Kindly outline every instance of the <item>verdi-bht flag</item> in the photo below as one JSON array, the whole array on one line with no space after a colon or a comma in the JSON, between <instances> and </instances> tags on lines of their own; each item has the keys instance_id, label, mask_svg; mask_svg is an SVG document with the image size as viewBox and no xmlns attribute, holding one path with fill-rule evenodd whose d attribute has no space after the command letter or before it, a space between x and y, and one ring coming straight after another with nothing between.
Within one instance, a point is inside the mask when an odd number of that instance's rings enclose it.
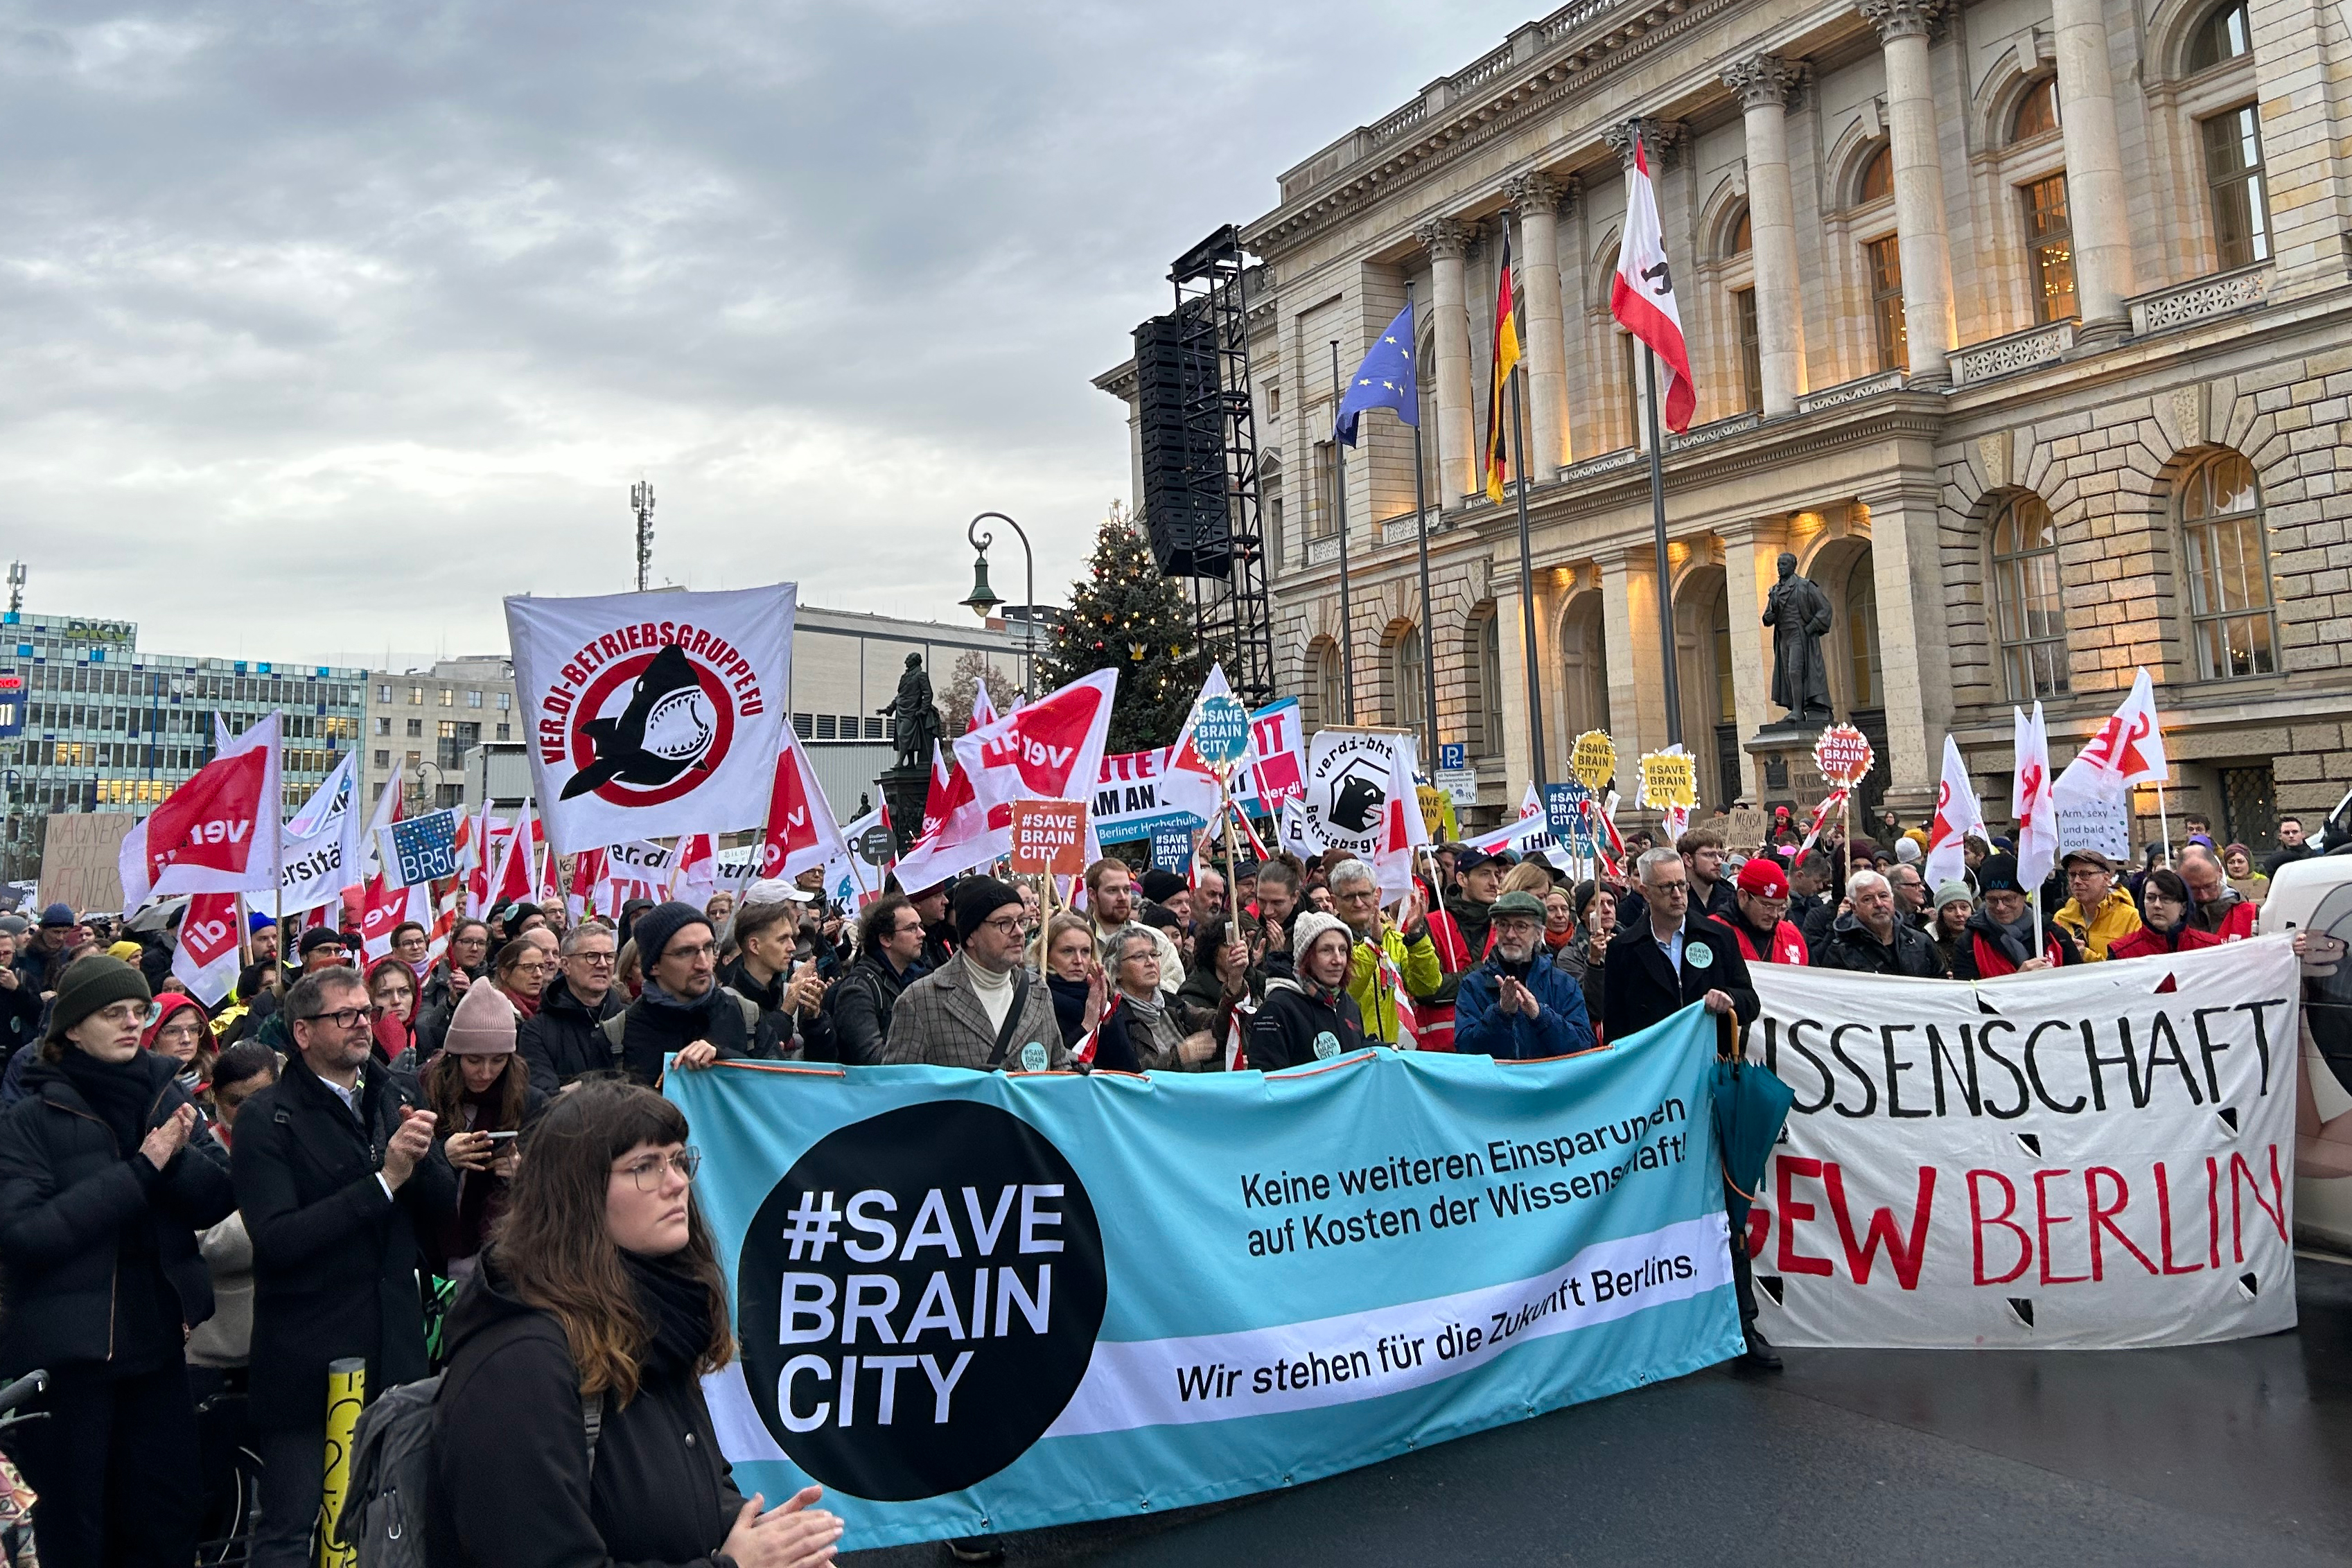
<instances>
[{"instance_id":1,"label":"verdi-bht flag","mask_svg":"<svg viewBox=\"0 0 2352 1568\"><path fill-rule=\"evenodd\" d=\"M1769 964L1750 968L1763 1007L1748 1045L1797 1095L1749 1218L1748 1235L1765 1332L1777 1344L1972 1348L2102 1348L2195 1343L2275 1332L2296 1323L2292 1210L2301 983L2290 937L2279 935L2162 957L2109 961L1971 984L1892 978Z\"/></svg>"},{"instance_id":2,"label":"verdi-bht flag","mask_svg":"<svg viewBox=\"0 0 2352 1568\"><path fill-rule=\"evenodd\" d=\"M862 1547L1160 1511L1283 1486L1698 1368L1740 1352L1709 1100L1714 1028L1696 1007L1607 1051L1541 1063L1369 1051L1281 1074L1013 1075L929 1069L729 1066L667 1079L706 1161L695 1190L731 1281L740 1357L705 1385L738 1487L783 1498L813 1478Z\"/></svg>"},{"instance_id":3,"label":"verdi-bht flag","mask_svg":"<svg viewBox=\"0 0 2352 1568\"><path fill-rule=\"evenodd\" d=\"M708 593L630 594L562 600L515 597L504 601L539 808L557 852L571 854L614 841L688 832L717 832L760 826L765 818L785 716L796 584Z\"/></svg>"}]
</instances>

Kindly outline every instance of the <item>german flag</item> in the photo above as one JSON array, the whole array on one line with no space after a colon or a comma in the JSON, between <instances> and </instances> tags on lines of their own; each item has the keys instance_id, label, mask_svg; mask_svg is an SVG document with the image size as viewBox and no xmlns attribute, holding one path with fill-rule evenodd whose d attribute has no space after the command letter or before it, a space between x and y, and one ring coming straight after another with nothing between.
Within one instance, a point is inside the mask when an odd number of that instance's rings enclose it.
<instances>
[{"instance_id":1,"label":"german flag","mask_svg":"<svg viewBox=\"0 0 2352 1568\"><path fill-rule=\"evenodd\" d=\"M1490 378L1489 415L1483 471L1485 493L1490 501L1499 504L1505 499L1505 486L1510 476L1507 445L1506 398L1509 379L1522 354L1517 329L1509 228L1507 222L1503 231L1497 283Z\"/></svg>"}]
</instances>

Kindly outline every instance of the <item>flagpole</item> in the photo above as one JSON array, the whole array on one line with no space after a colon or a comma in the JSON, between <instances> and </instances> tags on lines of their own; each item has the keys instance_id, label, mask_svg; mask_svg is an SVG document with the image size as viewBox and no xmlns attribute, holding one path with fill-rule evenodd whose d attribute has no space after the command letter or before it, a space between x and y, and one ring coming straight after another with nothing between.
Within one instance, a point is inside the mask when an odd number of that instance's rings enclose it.
<instances>
[{"instance_id":1,"label":"flagpole","mask_svg":"<svg viewBox=\"0 0 2352 1568\"><path fill-rule=\"evenodd\" d=\"M1683 740L1675 633L1672 612L1663 464L1663 444L1655 367L1655 352L1644 342L1643 354L1657 606L1664 665L1666 737L1669 745L1680 745Z\"/></svg>"},{"instance_id":2,"label":"flagpole","mask_svg":"<svg viewBox=\"0 0 2352 1568\"><path fill-rule=\"evenodd\" d=\"M1423 618L1425 719L1428 730L1431 766L1434 768L1440 750L1436 702L1436 674L1428 554L1424 464L1418 406L1418 373L1413 382L1416 405L1412 425L1418 569ZM1412 285L1407 284L1406 296L1410 322L1413 302ZM1417 340L1405 344L1408 356L1417 355ZM1417 356L1408 360L1418 372Z\"/></svg>"},{"instance_id":3,"label":"flagpole","mask_svg":"<svg viewBox=\"0 0 2352 1568\"><path fill-rule=\"evenodd\" d=\"M1353 725L1356 721L1353 672L1351 605L1349 579L1349 561L1345 483L1344 445L1335 439L1331 444L1334 456L1334 512L1337 523L1339 576L1342 625L1341 648L1346 695L1344 706L1347 724ZM1331 340L1329 345L1335 405L1345 395L1339 370L1339 340Z\"/></svg>"},{"instance_id":4,"label":"flagpole","mask_svg":"<svg viewBox=\"0 0 2352 1568\"><path fill-rule=\"evenodd\" d=\"M1523 653L1530 721L1531 770L1540 801L1547 781L1546 742L1538 659L1530 539L1527 495L1528 481L1525 462L1524 407L1520 391L1522 372L1515 369L1509 382L1513 417L1514 465L1517 471L1517 516L1523 629Z\"/></svg>"}]
</instances>

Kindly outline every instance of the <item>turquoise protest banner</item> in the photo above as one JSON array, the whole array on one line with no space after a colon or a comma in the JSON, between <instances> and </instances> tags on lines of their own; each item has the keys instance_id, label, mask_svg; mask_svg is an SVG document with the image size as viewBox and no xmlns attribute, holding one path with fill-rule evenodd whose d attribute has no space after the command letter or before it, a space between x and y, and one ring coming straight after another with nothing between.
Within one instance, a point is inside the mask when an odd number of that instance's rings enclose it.
<instances>
[{"instance_id":1,"label":"turquoise protest banner","mask_svg":"<svg viewBox=\"0 0 2352 1568\"><path fill-rule=\"evenodd\" d=\"M1700 1368L1741 1352L1708 1100L1713 1024L1695 1007L1614 1047L1547 1063L1374 1050L1279 1074L1006 1075L930 1069L730 1064L667 1079L705 1159L695 1190L731 1281L740 1356L705 1385L739 1488L780 1499L814 1479L847 1523L852 1549L1167 1510L1292 1484Z\"/></svg>"}]
</instances>

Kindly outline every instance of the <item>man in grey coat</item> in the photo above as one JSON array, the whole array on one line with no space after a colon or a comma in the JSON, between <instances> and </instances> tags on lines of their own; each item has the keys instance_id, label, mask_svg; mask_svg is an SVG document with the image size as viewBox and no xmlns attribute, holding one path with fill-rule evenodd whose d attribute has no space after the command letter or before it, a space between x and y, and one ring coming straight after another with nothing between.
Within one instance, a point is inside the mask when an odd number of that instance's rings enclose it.
<instances>
[{"instance_id":1,"label":"man in grey coat","mask_svg":"<svg viewBox=\"0 0 2352 1568\"><path fill-rule=\"evenodd\" d=\"M990 877L971 877L955 885L950 913L961 946L939 969L910 982L896 1002L882 1060L887 1063L1034 1071L1070 1065L1048 988L1023 967L1024 939L1019 895L1010 885Z\"/></svg>"}]
</instances>

